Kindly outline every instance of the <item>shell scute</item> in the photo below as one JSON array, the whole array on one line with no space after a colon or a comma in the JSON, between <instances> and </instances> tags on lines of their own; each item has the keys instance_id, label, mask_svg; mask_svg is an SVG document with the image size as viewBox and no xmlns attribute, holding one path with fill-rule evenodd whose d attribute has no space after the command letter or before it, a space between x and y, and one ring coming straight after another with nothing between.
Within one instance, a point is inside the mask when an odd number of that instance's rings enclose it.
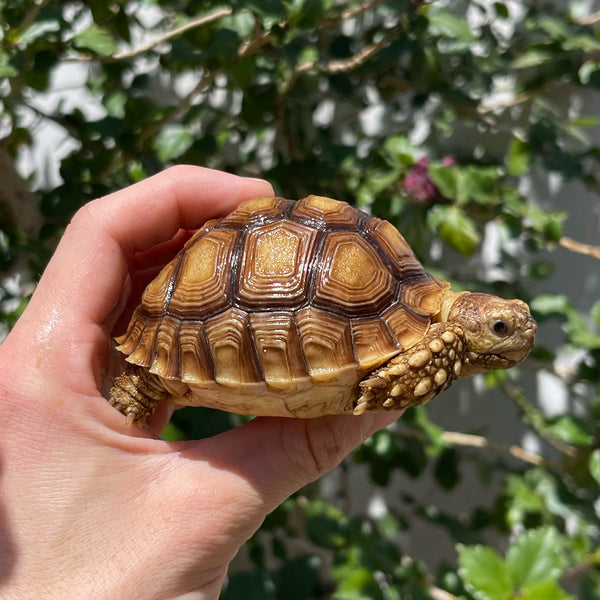
<instances>
[{"instance_id":1,"label":"shell scute","mask_svg":"<svg viewBox=\"0 0 600 600\"><path fill-rule=\"evenodd\" d=\"M354 353L362 371L367 372L393 356L401 349L398 341L392 336L386 323L380 317L376 317L352 319L351 323L353 344L354 344Z\"/></svg>"},{"instance_id":2,"label":"shell scute","mask_svg":"<svg viewBox=\"0 0 600 600\"><path fill-rule=\"evenodd\" d=\"M307 366L305 361L300 338L294 320L294 315L292 311L274 311L272 312L261 312L250 314L250 321L252 333L258 356L261 362L264 378L268 386L274 389L286 389L290 386L300 389L308 387L310 383Z\"/></svg>"},{"instance_id":3,"label":"shell scute","mask_svg":"<svg viewBox=\"0 0 600 600\"><path fill-rule=\"evenodd\" d=\"M201 321L187 320L181 322L178 339L180 370L180 378L185 383L201 387L214 381L215 377L213 362L205 338L204 323Z\"/></svg>"},{"instance_id":4,"label":"shell scute","mask_svg":"<svg viewBox=\"0 0 600 600\"><path fill-rule=\"evenodd\" d=\"M345 367L356 363L353 351L350 323L348 319L314 307L309 306L297 311L296 319L304 355L311 378L315 381L324 381L336 378Z\"/></svg>"},{"instance_id":5,"label":"shell scute","mask_svg":"<svg viewBox=\"0 0 600 600\"><path fill-rule=\"evenodd\" d=\"M315 284L314 293L315 305L325 309L333 307L347 315L358 315L375 314L384 306L390 303L396 294L396 284L392 276L375 250L356 232L335 231L328 234L323 247L321 263Z\"/></svg>"},{"instance_id":6,"label":"shell scute","mask_svg":"<svg viewBox=\"0 0 600 600\"><path fill-rule=\"evenodd\" d=\"M166 307L169 313L180 317L201 320L229 306L231 302L230 293L231 284L229 273L229 264L240 235L238 230L217 228L206 232L187 248L181 256L181 263L176 276L170 298Z\"/></svg>"},{"instance_id":7,"label":"shell scute","mask_svg":"<svg viewBox=\"0 0 600 600\"><path fill-rule=\"evenodd\" d=\"M262 224L280 219L283 213L290 208L293 202L282 198L275 197L269 197L265 198L258 198L246 201L240 204L235 210L219 221L219 227L247 228L258 224Z\"/></svg>"},{"instance_id":8,"label":"shell scute","mask_svg":"<svg viewBox=\"0 0 600 600\"><path fill-rule=\"evenodd\" d=\"M300 222L304 222L320 229L357 229L362 221L366 220L366 215L347 203L320 196L311 195L306 198L296 202L290 216L295 220Z\"/></svg>"},{"instance_id":9,"label":"shell scute","mask_svg":"<svg viewBox=\"0 0 600 600\"><path fill-rule=\"evenodd\" d=\"M249 307L253 310L272 307L292 307L302 304L307 292L308 279L310 274L309 265L320 232L289 220L282 220L251 229L247 232L239 262L240 266L237 276L237 291L236 300L242 306Z\"/></svg>"},{"instance_id":10,"label":"shell scute","mask_svg":"<svg viewBox=\"0 0 600 600\"><path fill-rule=\"evenodd\" d=\"M413 311L400 302L396 302L382 313L382 318L387 324L396 341L401 349L409 348L422 339L425 334L428 330L431 323L430 317Z\"/></svg>"},{"instance_id":11,"label":"shell scute","mask_svg":"<svg viewBox=\"0 0 600 600\"><path fill-rule=\"evenodd\" d=\"M249 317L247 313L236 308L231 308L207 320L205 324L206 337L209 351L213 359L215 371L215 381L222 385L235 386L240 383L250 383L263 381L263 377L256 363L254 344L250 334Z\"/></svg>"},{"instance_id":12,"label":"shell scute","mask_svg":"<svg viewBox=\"0 0 600 600\"><path fill-rule=\"evenodd\" d=\"M161 320L156 333L156 337L154 341L154 355L152 363L150 367L150 371L166 379L176 379L180 378L179 352L179 345L177 342L179 335L180 320L170 315L165 315Z\"/></svg>"}]
</instances>

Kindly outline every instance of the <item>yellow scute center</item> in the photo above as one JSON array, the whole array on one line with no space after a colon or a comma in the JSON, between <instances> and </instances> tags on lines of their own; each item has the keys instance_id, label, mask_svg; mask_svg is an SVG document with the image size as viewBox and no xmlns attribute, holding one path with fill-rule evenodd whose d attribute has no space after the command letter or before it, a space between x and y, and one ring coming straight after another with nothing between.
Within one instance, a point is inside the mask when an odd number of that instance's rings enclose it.
<instances>
[{"instance_id":1,"label":"yellow scute center","mask_svg":"<svg viewBox=\"0 0 600 600\"><path fill-rule=\"evenodd\" d=\"M183 273L183 281L188 284L201 283L213 278L215 273L219 247L215 241L204 237L188 250L188 258L186 267Z\"/></svg>"},{"instance_id":2,"label":"yellow scute center","mask_svg":"<svg viewBox=\"0 0 600 600\"><path fill-rule=\"evenodd\" d=\"M339 206L339 202L335 200L328 197L318 196L314 195L310 195L306 200L306 205L324 211L335 211Z\"/></svg>"},{"instance_id":3,"label":"yellow scute center","mask_svg":"<svg viewBox=\"0 0 600 600\"><path fill-rule=\"evenodd\" d=\"M331 277L337 282L352 288L361 288L373 281L375 275L376 266L370 256L358 245L351 243L343 243L338 246L335 252L331 267Z\"/></svg>"},{"instance_id":4,"label":"yellow scute center","mask_svg":"<svg viewBox=\"0 0 600 600\"><path fill-rule=\"evenodd\" d=\"M300 241L296 235L282 229L275 229L261 235L257 242L256 255L256 271L259 275L266 276L281 276L288 277L295 274Z\"/></svg>"}]
</instances>

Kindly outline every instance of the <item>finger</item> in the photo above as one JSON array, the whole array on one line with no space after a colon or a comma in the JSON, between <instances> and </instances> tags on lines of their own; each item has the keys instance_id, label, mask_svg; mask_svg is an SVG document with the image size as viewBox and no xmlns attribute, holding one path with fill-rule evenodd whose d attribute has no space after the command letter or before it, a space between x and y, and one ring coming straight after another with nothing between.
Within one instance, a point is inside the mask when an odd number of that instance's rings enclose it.
<instances>
[{"instance_id":1,"label":"finger","mask_svg":"<svg viewBox=\"0 0 600 600\"><path fill-rule=\"evenodd\" d=\"M78 307L94 322L102 322L119 297L128 264L138 252L147 250L156 244L172 238L180 228L194 229L209 219L228 212L243 200L272 194L272 187L264 181L237 177L226 173L198 167L181 166L172 168L130 187L85 205L75 216L60 244L39 286L39 296L51 296L60 307L70 313ZM69 291L60 295L60 290Z\"/></svg>"},{"instance_id":2,"label":"finger","mask_svg":"<svg viewBox=\"0 0 600 600\"><path fill-rule=\"evenodd\" d=\"M335 415L313 419L257 418L243 426L206 440L173 444L173 448L187 458L198 459L203 464L209 463L220 470L224 476L233 475L233 485L239 485L239 498L247 498L248 485L254 490L257 501L253 509L263 516L272 510L293 493L335 467L351 452L375 432L398 419L403 412L384 412L360 415Z\"/></svg>"}]
</instances>

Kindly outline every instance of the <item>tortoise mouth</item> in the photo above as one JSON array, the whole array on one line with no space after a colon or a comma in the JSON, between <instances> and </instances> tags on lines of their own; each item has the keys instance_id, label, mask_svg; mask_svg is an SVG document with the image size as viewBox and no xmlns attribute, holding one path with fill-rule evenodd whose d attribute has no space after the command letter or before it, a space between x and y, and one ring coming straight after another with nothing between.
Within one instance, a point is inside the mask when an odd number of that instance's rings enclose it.
<instances>
[{"instance_id":1,"label":"tortoise mouth","mask_svg":"<svg viewBox=\"0 0 600 600\"><path fill-rule=\"evenodd\" d=\"M480 354L472 353L469 357L468 364L461 375L461 377L493 370L499 370L508 369L516 365L520 360L516 361L501 355L489 353L484 355Z\"/></svg>"}]
</instances>

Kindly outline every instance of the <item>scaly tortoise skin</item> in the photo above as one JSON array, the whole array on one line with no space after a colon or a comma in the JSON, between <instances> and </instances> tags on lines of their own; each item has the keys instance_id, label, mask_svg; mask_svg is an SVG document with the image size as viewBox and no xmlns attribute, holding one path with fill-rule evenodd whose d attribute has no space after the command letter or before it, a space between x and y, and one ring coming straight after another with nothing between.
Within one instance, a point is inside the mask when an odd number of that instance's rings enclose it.
<instances>
[{"instance_id":1,"label":"scaly tortoise skin","mask_svg":"<svg viewBox=\"0 0 600 600\"><path fill-rule=\"evenodd\" d=\"M261 198L245 202L223 219L207 222L147 287L124 335L116 339L130 364L111 389L109 401L126 416L127 423L142 422L153 413L158 402L212 407L243 414L300 417L398 409L427 402L459 378L490 369L508 368L522 361L532 348L537 327L525 302L476 293L450 291L449 284L427 274L398 230L387 221L367 215L346 203L316 195L296 202L279 198Z\"/></svg>"}]
</instances>

